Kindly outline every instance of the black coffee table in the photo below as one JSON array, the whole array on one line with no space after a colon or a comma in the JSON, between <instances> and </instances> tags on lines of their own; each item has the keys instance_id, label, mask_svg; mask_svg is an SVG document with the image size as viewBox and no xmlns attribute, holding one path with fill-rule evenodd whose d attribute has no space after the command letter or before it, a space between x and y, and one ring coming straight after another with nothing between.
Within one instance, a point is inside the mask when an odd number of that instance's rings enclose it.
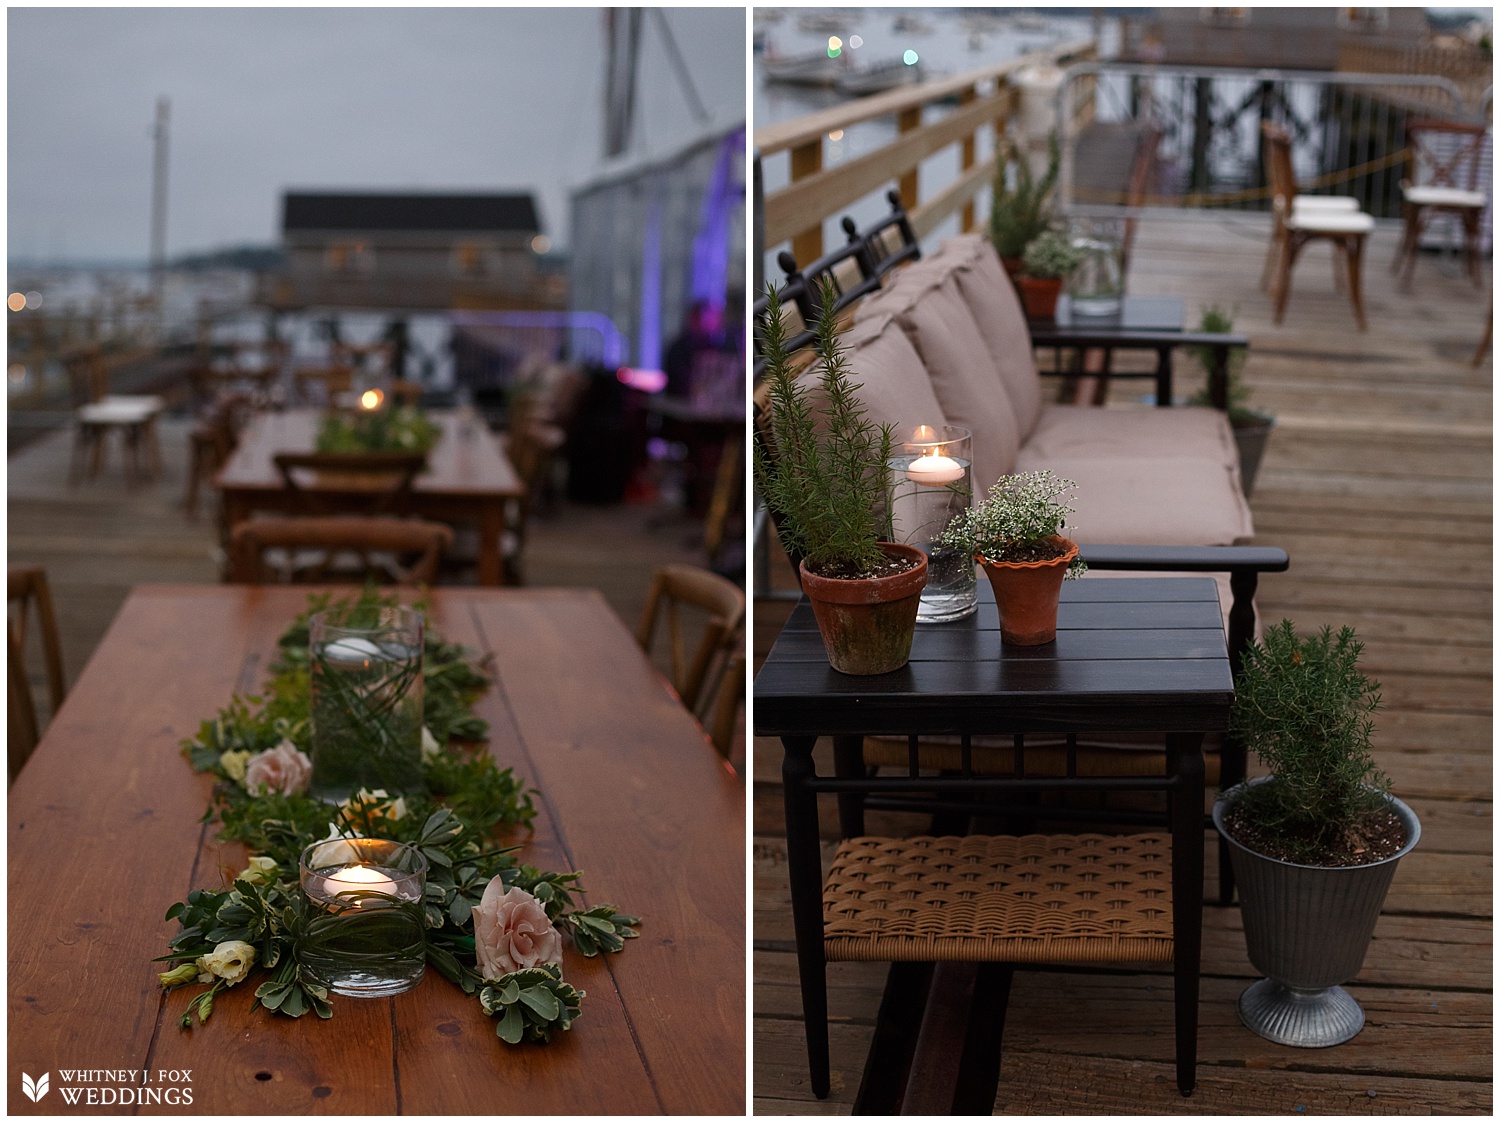
<instances>
[{"instance_id":1,"label":"black coffee table","mask_svg":"<svg viewBox=\"0 0 1500 1123\"><path fill-rule=\"evenodd\" d=\"M954 623L917 626L910 664L894 673L868 677L845 676L830 669L807 601L796 607L755 681L755 734L780 736L783 743L788 863L813 1089L821 1097L829 1089L822 892L817 794L838 793L842 835L863 833L862 801L930 792L940 801L1047 790L1166 791L1170 799L1178 1082L1185 1094L1194 1087L1204 845L1204 734L1225 731L1233 689L1215 584L1211 579L1142 577L1068 582L1064 586L1056 641L1036 648L1002 647L993 595L981 578L978 614ZM915 743L907 775L868 777L860 754L863 735L959 735L967 764L972 734L1078 733L1142 731L1166 734L1166 775L1111 778L1078 776L1074 760L1065 779L977 773L966 766L960 775L917 776ZM812 754L818 736L835 738L835 777L818 777Z\"/></svg>"}]
</instances>

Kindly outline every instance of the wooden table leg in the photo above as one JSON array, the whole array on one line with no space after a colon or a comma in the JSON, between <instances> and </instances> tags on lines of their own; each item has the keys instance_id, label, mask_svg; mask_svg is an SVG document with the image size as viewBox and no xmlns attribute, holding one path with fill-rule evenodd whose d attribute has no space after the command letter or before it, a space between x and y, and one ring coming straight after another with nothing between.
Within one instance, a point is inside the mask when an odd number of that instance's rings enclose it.
<instances>
[{"instance_id":1,"label":"wooden table leg","mask_svg":"<svg viewBox=\"0 0 1500 1123\"><path fill-rule=\"evenodd\" d=\"M1172 824L1172 872L1174 955L1174 983L1177 1081L1183 1097L1190 1096L1195 1087L1202 934L1204 852L1204 790L1203 733L1168 733L1166 740L1168 773L1174 777L1170 800Z\"/></svg>"},{"instance_id":2,"label":"wooden table leg","mask_svg":"<svg viewBox=\"0 0 1500 1123\"><path fill-rule=\"evenodd\" d=\"M823 942L822 875L816 794L805 785L817 772L811 755L817 738L808 736L782 737L784 751L783 772L788 868L811 1086L816 1098L826 1098L830 1089L830 1065L827 1014L826 971Z\"/></svg>"},{"instance_id":3,"label":"wooden table leg","mask_svg":"<svg viewBox=\"0 0 1500 1123\"><path fill-rule=\"evenodd\" d=\"M1362 284L1362 262L1366 235L1360 234L1348 240L1346 251L1348 261L1349 287L1354 310L1359 329L1362 333L1368 329L1363 305Z\"/></svg>"},{"instance_id":4,"label":"wooden table leg","mask_svg":"<svg viewBox=\"0 0 1500 1123\"><path fill-rule=\"evenodd\" d=\"M478 563L478 583L483 586L499 586L504 584L502 558L504 523L504 500L483 503L479 530L480 544Z\"/></svg>"}]
</instances>

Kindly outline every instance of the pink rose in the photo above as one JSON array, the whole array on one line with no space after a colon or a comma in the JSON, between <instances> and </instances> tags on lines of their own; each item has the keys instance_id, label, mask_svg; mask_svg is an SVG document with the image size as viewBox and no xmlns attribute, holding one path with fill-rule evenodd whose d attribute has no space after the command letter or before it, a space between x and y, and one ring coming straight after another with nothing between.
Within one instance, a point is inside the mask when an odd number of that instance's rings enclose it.
<instances>
[{"instance_id":1,"label":"pink rose","mask_svg":"<svg viewBox=\"0 0 1500 1123\"><path fill-rule=\"evenodd\" d=\"M560 962L562 949L561 935L553 926L540 902L529 893L517 886L505 891L501 876L495 876L487 886L480 903L473 910L476 952L481 973L486 979L495 980L510 972L543 964Z\"/></svg>"},{"instance_id":2,"label":"pink rose","mask_svg":"<svg viewBox=\"0 0 1500 1123\"><path fill-rule=\"evenodd\" d=\"M312 772L311 760L288 740L283 740L275 748L258 753L246 761L244 787L254 795L266 790L274 791L286 795L300 794L308 789Z\"/></svg>"}]
</instances>

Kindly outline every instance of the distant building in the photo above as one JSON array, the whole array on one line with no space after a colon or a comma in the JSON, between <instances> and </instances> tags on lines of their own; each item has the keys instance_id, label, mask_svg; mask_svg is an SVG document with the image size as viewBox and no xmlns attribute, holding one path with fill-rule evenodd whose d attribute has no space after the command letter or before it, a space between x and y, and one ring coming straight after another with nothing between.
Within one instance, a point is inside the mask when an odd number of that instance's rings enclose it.
<instances>
[{"instance_id":1,"label":"distant building","mask_svg":"<svg viewBox=\"0 0 1500 1123\"><path fill-rule=\"evenodd\" d=\"M1127 24L1123 55L1127 59L1164 65L1335 70L1342 48L1354 44L1388 47L1417 45L1431 36L1425 13L1422 8L1268 7L1217 8L1213 7L1163 8L1146 17L1131 17Z\"/></svg>"},{"instance_id":2,"label":"distant building","mask_svg":"<svg viewBox=\"0 0 1500 1123\"><path fill-rule=\"evenodd\" d=\"M396 309L554 309L566 306L566 280L540 268L538 258L547 248L531 194L416 194L287 192L283 198L282 235L286 270L262 279L263 302L282 310L316 307Z\"/></svg>"}]
</instances>

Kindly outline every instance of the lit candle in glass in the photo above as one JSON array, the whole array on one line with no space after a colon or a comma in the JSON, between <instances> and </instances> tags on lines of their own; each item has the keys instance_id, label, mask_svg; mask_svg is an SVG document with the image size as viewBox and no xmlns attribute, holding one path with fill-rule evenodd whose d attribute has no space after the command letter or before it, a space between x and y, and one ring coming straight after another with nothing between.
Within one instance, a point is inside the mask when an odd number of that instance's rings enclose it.
<instances>
[{"instance_id":1,"label":"lit candle in glass","mask_svg":"<svg viewBox=\"0 0 1500 1123\"><path fill-rule=\"evenodd\" d=\"M910 463L904 471L907 478L917 483L932 486L938 486L952 483L962 478L965 470L959 462L945 455L945 446L940 444ZM936 434L932 427L925 425L918 425L913 434L912 443L926 443L935 440Z\"/></svg>"},{"instance_id":2,"label":"lit candle in glass","mask_svg":"<svg viewBox=\"0 0 1500 1123\"><path fill-rule=\"evenodd\" d=\"M360 892L373 892L397 897L395 881L376 870L364 865L350 865L325 876L324 887L329 898Z\"/></svg>"}]
</instances>

